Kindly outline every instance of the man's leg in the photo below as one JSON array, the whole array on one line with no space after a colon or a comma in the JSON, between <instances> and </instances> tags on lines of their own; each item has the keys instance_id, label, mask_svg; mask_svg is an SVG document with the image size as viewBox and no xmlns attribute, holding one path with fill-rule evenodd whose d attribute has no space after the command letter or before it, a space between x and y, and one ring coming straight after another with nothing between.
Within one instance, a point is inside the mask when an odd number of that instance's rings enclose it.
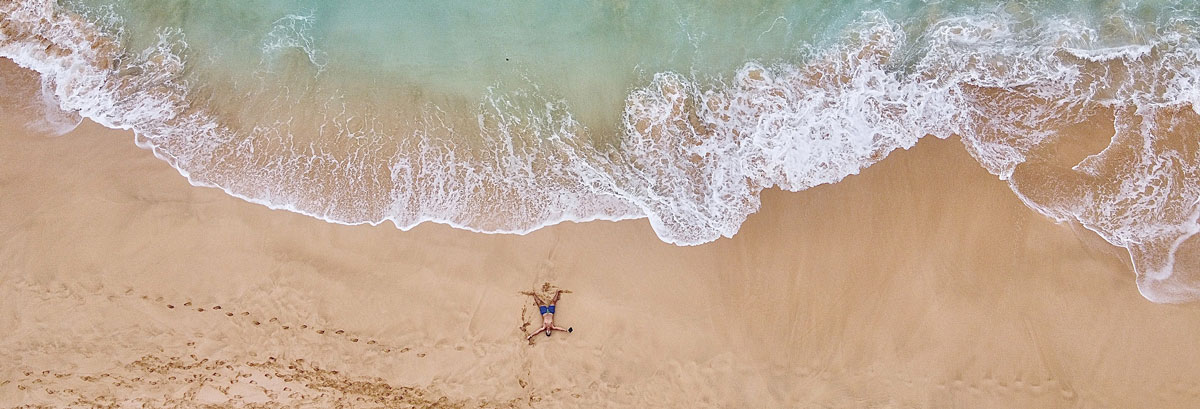
<instances>
[{"instance_id":1,"label":"man's leg","mask_svg":"<svg viewBox=\"0 0 1200 409\"><path fill-rule=\"evenodd\" d=\"M556 305L556 304L560 297L562 291L558 289L549 304L550 305Z\"/></svg>"}]
</instances>

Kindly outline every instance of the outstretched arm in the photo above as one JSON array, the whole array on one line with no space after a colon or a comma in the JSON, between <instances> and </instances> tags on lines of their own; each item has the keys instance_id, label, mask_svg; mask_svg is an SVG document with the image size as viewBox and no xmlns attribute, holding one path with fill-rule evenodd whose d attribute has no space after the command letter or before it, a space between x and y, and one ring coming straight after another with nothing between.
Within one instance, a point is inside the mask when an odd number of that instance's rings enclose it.
<instances>
[{"instance_id":1,"label":"outstretched arm","mask_svg":"<svg viewBox=\"0 0 1200 409\"><path fill-rule=\"evenodd\" d=\"M536 331L531 334L528 335L526 339L529 340L536 335L540 334L544 331L548 331L547 327L543 326Z\"/></svg>"},{"instance_id":2,"label":"outstretched arm","mask_svg":"<svg viewBox=\"0 0 1200 409\"><path fill-rule=\"evenodd\" d=\"M549 328L549 330L553 330L565 332L573 332L573 328L565 329L564 329L560 327L554 326Z\"/></svg>"}]
</instances>

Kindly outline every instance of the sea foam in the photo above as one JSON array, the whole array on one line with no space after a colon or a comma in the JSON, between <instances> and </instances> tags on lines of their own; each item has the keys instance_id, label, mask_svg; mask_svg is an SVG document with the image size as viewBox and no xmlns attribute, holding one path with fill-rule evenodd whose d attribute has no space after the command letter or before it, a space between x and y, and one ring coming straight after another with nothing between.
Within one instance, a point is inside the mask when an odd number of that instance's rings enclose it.
<instances>
[{"instance_id":1,"label":"sea foam","mask_svg":"<svg viewBox=\"0 0 1200 409\"><path fill-rule=\"evenodd\" d=\"M514 91L492 90L467 110L431 103L409 104L403 112L356 100L344 90L322 90L319 78L301 92L263 85L251 102L263 101L265 117L234 117L226 105L211 103L223 90L206 90L189 77L188 42L183 33L164 28L153 46L133 51L122 44L119 19L87 20L44 0L1 3L0 54L42 74L62 109L137 134L137 143L172 164L195 185L214 186L253 202L346 224L391 222L404 230L428 220L480 232L525 233L557 222L646 218L663 241L692 246L735 235L748 215L758 210L760 191L774 187L794 192L841 180L930 135L943 139L957 134L968 152L988 171L1005 180L1027 206L1055 220L1077 222L1131 253L1142 294L1156 302L1182 302L1200 298L1197 263L1182 252L1200 228L1200 164L1195 133L1200 128L1197 24L1185 15L1154 22L1159 29L1133 29L1125 44L1112 44L1087 22L1060 17L1017 18L1000 10L938 19L915 36L880 12L866 12L835 41L810 48L802 62L748 62L726 77L659 71L628 93L615 139L604 138L575 119L572 105L530 86ZM1043 157L1071 125L1099 119L1097 112L1112 112L1114 134L1107 148L1065 168ZM289 49L300 49L321 76L328 62L311 35L313 16L292 15L276 21L261 44L264 57Z\"/></svg>"}]
</instances>

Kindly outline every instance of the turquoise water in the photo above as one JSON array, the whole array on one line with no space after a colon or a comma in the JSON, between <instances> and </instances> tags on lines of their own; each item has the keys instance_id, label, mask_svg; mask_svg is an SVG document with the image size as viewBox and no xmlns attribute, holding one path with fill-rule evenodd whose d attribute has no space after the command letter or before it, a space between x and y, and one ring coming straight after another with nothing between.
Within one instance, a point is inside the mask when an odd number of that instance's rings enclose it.
<instances>
[{"instance_id":1,"label":"turquoise water","mask_svg":"<svg viewBox=\"0 0 1200 409\"><path fill-rule=\"evenodd\" d=\"M533 90L551 100L562 100L591 127L613 128L629 90L647 83L656 72L675 72L710 80L724 78L748 61L800 63L813 48L840 40L846 27L870 11L880 11L919 33L923 25L957 12L1005 8L997 4L984 6L916 1L798 1L776 0L728 1L501 1L407 2L358 0L345 2L301 1L201 2L173 0L75 0L63 2L64 7L120 28L122 41L133 51L152 47L166 31L186 40L189 65L204 73L220 72L239 87L250 88L245 76L295 83L303 80L289 76L321 76L306 86L352 91L361 99L386 100L389 95L421 94L420 99L441 102L454 99L475 102L486 94ZM1075 2L1056 2L1060 9ZM1039 3L1025 8L1055 4Z\"/></svg>"},{"instance_id":2,"label":"turquoise water","mask_svg":"<svg viewBox=\"0 0 1200 409\"><path fill-rule=\"evenodd\" d=\"M963 15L1006 13L1019 24L1038 25L1046 15L1075 19L1106 31L1093 46L1116 45L1139 41L1138 27L1163 18L1175 6L1165 1L1120 2L1032 1L1027 2L893 1L696 0L680 1L506 1L398 2L385 0L204 2L173 0L68 0L60 6L106 24L130 51L152 48L166 33L187 42L187 65L196 81L226 88L217 92L249 92L263 82L276 87L302 86L350 96L352 100L384 105L401 96L414 103L472 104L489 94L537 93L542 98L565 103L583 125L614 134L626 96L659 72L677 72L709 83L726 79L746 61L803 63L809 54L844 39L848 27L861 22L867 13L880 12L918 42L930 24Z\"/></svg>"},{"instance_id":3,"label":"turquoise water","mask_svg":"<svg viewBox=\"0 0 1200 409\"><path fill-rule=\"evenodd\" d=\"M503 93L533 89L553 100L563 100L592 127L612 127L619 119L620 110L628 91L659 71L675 71L713 77L728 74L746 61L796 59L802 48L856 15L854 5L837 8L830 4L779 1L637 2L602 1L434 2L355 1L351 2L297 1L205 2L153 1L86 1L65 3L67 8L100 18L119 15L123 38L132 50L151 47L165 30L179 29L189 46L189 63L204 71L221 71L248 89L246 74L254 73L269 80L300 82L288 75L321 76L316 85L355 93L360 100L385 101L389 95L420 94L420 100L444 103L448 100L475 102L490 92ZM713 26L728 28L718 34L707 29ZM293 65L312 65L296 71Z\"/></svg>"},{"instance_id":4,"label":"turquoise water","mask_svg":"<svg viewBox=\"0 0 1200 409\"><path fill-rule=\"evenodd\" d=\"M1200 228L1200 159L1194 153L1200 121L1200 7L1189 1L860 1L764 0L403 2L374 0L340 1L20 0L0 3L0 54L41 73L61 107L111 127L135 130L137 142L173 165L195 185L214 186L247 200L340 223L391 223L405 229L427 221L488 233L523 233L564 221L646 219L665 242L697 245L733 235L758 206L762 189L800 190L841 180L926 137L960 137L966 150L1034 210L1056 220L1079 222L1114 244L1129 249L1143 294L1159 302L1200 298L1200 260L1189 260L1191 238ZM1053 156L1074 125L1109 120L1116 131L1108 148L1065 164Z\"/></svg>"}]
</instances>

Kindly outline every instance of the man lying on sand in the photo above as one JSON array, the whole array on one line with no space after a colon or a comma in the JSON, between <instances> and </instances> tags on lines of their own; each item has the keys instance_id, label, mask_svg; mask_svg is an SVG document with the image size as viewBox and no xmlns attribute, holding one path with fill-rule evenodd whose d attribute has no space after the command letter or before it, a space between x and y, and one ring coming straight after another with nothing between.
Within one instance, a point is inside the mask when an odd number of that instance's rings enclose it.
<instances>
[{"instance_id":1,"label":"man lying on sand","mask_svg":"<svg viewBox=\"0 0 1200 409\"><path fill-rule=\"evenodd\" d=\"M573 328L564 329L560 327L554 326L555 303L559 300L562 291L558 290L548 304L544 302L537 294L531 294L534 298L539 308L543 321L543 326L533 333L527 336L527 340L531 340L533 336L543 332L550 338L552 331L573 332Z\"/></svg>"}]
</instances>

